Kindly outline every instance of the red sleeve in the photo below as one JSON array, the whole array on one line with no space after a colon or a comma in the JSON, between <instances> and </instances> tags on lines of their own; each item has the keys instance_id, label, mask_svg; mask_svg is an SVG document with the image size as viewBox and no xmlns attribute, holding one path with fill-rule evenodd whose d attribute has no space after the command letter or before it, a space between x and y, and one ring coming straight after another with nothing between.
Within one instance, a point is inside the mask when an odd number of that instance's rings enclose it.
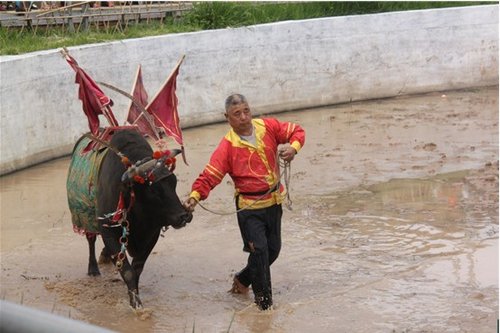
<instances>
[{"instance_id":1,"label":"red sleeve","mask_svg":"<svg viewBox=\"0 0 500 333\"><path fill-rule=\"evenodd\" d=\"M219 145L213 153L208 163L193 184L190 196L194 198L198 201L206 199L212 189L220 183L229 170L229 159L228 157L230 145L226 139L222 139Z\"/></svg>"},{"instance_id":2,"label":"red sleeve","mask_svg":"<svg viewBox=\"0 0 500 333\"><path fill-rule=\"evenodd\" d=\"M305 132L301 126L297 124L290 122L280 122L273 118L267 118L266 121L275 133L278 143L282 144L289 143L298 153L305 143Z\"/></svg>"}]
</instances>

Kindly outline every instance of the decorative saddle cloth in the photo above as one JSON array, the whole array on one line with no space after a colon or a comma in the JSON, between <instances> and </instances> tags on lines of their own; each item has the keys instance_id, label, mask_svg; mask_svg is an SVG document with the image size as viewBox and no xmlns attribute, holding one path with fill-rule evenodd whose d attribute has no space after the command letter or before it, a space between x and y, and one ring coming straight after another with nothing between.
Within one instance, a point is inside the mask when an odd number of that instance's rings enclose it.
<instances>
[{"instance_id":1,"label":"decorative saddle cloth","mask_svg":"<svg viewBox=\"0 0 500 333\"><path fill-rule=\"evenodd\" d=\"M99 234L98 218L96 208L97 188L97 183L100 167L104 158L110 149L104 148L85 151L92 141L86 137L82 137L75 146L70 164L66 187L69 207L71 212L72 222L74 231L81 234Z\"/></svg>"}]
</instances>

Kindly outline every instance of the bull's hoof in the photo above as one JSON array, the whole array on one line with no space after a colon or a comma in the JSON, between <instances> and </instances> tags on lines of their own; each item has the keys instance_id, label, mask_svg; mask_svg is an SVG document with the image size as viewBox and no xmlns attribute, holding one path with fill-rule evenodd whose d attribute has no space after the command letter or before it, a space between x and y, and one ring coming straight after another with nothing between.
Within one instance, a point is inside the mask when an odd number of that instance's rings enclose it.
<instances>
[{"instance_id":1,"label":"bull's hoof","mask_svg":"<svg viewBox=\"0 0 500 333\"><path fill-rule=\"evenodd\" d=\"M130 300L130 306L134 309L142 309L143 307L142 302L139 297L137 290L132 290L134 291L129 290L128 292Z\"/></svg>"},{"instance_id":2,"label":"bull's hoof","mask_svg":"<svg viewBox=\"0 0 500 333\"><path fill-rule=\"evenodd\" d=\"M89 264L88 269L88 275L91 276L100 276L100 272L98 266L96 265Z\"/></svg>"},{"instance_id":3,"label":"bull's hoof","mask_svg":"<svg viewBox=\"0 0 500 333\"><path fill-rule=\"evenodd\" d=\"M101 275L99 270L95 271L90 271L89 269L88 274L90 276L99 276Z\"/></svg>"}]
</instances>

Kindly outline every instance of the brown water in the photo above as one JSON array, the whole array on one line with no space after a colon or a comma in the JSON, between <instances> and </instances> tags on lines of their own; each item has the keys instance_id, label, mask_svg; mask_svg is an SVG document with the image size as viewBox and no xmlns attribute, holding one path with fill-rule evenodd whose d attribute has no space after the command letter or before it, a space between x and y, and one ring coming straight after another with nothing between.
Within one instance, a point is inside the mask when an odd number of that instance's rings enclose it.
<instances>
[{"instance_id":1,"label":"brown water","mask_svg":"<svg viewBox=\"0 0 500 333\"><path fill-rule=\"evenodd\" d=\"M0 178L1 210L1 298L124 332L205 332L234 332L493 332L496 328L498 309L498 87L367 102L276 115L279 119L299 122L307 131L307 144L292 164L291 192L294 210L285 210L283 221L283 248L280 257L272 267L275 309L264 313L257 311L250 298L228 295L232 276L246 261L234 216L218 216L197 208L193 222L184 229L167 231L148 260L141 281L141 295L146 309L136 314L129 308L125 285L112 266L101 266L102 275L98 278L86 277L88 251L85 239L73 233L66 201L65 180L69 159L63 158ZM178 193L184 198L189 191L190 184L206 163L211 152L227 129L226 123L184 130L189 167L179 164L177 170L179 181ZM204 204L214 210L231 211L232 186L227 178Z\"/></svg>"}]
</instances>

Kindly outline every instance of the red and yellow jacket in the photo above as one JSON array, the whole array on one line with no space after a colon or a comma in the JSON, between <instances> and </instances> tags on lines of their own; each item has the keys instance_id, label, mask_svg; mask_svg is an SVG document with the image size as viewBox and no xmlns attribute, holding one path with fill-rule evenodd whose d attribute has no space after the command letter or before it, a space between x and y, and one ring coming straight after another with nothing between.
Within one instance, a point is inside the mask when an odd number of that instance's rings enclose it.
<instances>
[{"instance_id":1,"label":"red and yellow jacket","mask_svg":"<svg viewBox=\"0 0 500 333\"><path fill-rule=\"evenodd\" d=\"M261 198L264 193L277 184L280 178L277 157L277 148L279 144L289 143L298 152L305 143L305 132L300 126L289 122L280 122L272 117L264 119L252 119L256 141L255 145L244 140L232 129L225 135L212 155L209 162L193 184L190 196L198 201L206 199L212 189L220 183L226 174L230 174L235 186L235 196L238 196L238 207L245 207L251 204L247 209L256 209L268 207L282 202L285 194L283 186L277 191L272 192ZM260 201L255 202L256 198Z\"/></svg>"}]
</instances>

